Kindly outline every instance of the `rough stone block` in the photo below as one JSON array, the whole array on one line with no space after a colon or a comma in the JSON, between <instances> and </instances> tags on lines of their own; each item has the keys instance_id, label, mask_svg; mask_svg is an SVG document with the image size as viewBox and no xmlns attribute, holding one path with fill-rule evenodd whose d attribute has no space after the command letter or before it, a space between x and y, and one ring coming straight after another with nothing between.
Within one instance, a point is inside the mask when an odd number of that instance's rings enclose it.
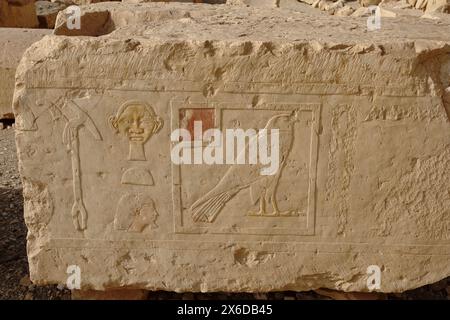
<instances>
[{"instance_id":1,"label":"rough stone block","mask_svg":"<svg viewBox=\"0 0 450 320\"><path fill-rule=\"evenodd\" d=\"M426 7L426 12L443 12L450 13L450 0L428 0Z\"/></svg>"},{"instance_id":2,"label":"rough stone block","mask_svg":"<svg viewBox=\"0 0 450 320\"><path fill-rule=\"evenodd\" d=\"M65 9L67 5L60 3L53 2L47 1L36 1L35 4L40 28L47 28L52 29L54 28L58 12L59 12Z\"/></svg>"},{"instance_id":3,"label":"rough stone block","mask_svg":"<svg viewBox=\"0 0 450 320\"><path fill-rule=\"evenodd\" d=\"M192 6L192 4L186 4L180 3L176 4L172 4L157 2L152 3L152 10L148 10L146 6L139 6L134 4L110 2L108 3L99 3L83 6L81 13L80 29L73 29L71 30L67 28L67 16L64 11L58 14L55 26L54 34L58 35L81 36L99 36L107 34L122 27L133 25L163 24L169 21L176 21L179 23L187 23L192 22L196 19L202 19L213 14L217 7L212 5Z\"/></svg>"},{"instance_id":4,"label":"rough stone block","mask_svg":"<svg viewBox=\"0 0 450 320\"><path fill-rule=\"evenodd\" d=\"M160 21L150 19L144 24L125 25L102 37L49 36L32 46L24 56L17 73L14 107L20 172L23 180L31 280L37 284L66 283L68 267L77 266L82 290L105 290L123 288L181 291L246 291L303 290L326 288L347 291L370 291L373 272L380 272L380 292L398 292L435 282L450 275L450 98L450 34L444 30L449 20L436 24L414 18L383 22L385 27L367 38L364 18L335 19L316 10L303 13L261 8L164 4L170 12L192 8L188 16ZM180 141L170 138L175 129L186 129L195 144L185 152L204 152L207 144L197 139L195 120L203 120L204 129L279 129L279 165L274 175L260 175L261 164L176 164L170 157ZM160 4L122 5L123 12L154 12ZM340 32L329 33L329 25L339 23Z\"/></svg>"},{"instance_id":5,"label":"rough stone block","mask_svg":"<svg viewBox=\"0 0 450 320\"><path fill-rule=\"evenodd\" d=\"M0 50L0 119L9 118L13 118L12 103L14 88L14 80L16 69L23 54L28 47L34 42L39 40L46 35L50 34L51 32L47 30L27 29L5 28L0 28L0 46L3 50Z\"/></svg>"},{"instance_id":6,"label":"rough stone block","mask_svg":"<svg viewBox=\"0 0 450 320\"><path fill-rule=\"evenodd\" d=\"M280 0L227 0L226 4L233 5L241 5L254 7L258 7L275 8L279 6Z\"/></svg>"}]
</instances>

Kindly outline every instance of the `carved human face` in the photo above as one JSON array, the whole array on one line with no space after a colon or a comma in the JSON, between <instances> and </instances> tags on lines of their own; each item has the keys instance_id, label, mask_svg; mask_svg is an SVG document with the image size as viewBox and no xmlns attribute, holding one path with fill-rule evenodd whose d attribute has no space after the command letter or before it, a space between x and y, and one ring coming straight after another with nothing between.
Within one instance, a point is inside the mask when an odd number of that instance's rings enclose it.
<instances>
[{"instance_id":1,"label":"carved human face","mask_svg":"<svg viewBox=\"0 0 450 320\"><path fill-rule=\"evenodd\" d=\"M147 109L144 105L135 104L137 105L130 105L126 107L116 120L115 126L120 133L127 136L130 142L144 143L151 137L155 130L158 125L158 121Z\"/></svg>"},{"instance_id":2,"label":"carved human face","mask_svg":"<svg viewBox=\"0 0 450 320\"><path fill-rule=\"evenodd\" d=\"M144 204L140 210L140 216L144 217L147 223L149 223L152 228L157 226L156 223L156 221L158 217L158 212L156 211L153 203L149 204Z\"/></svg>"}]
</instances>

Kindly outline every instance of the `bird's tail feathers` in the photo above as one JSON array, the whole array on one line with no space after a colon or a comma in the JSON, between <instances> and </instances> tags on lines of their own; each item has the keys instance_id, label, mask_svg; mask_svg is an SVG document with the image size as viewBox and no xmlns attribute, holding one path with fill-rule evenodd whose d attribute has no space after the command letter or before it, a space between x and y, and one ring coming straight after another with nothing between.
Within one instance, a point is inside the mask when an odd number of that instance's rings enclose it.
<instances>
[{"instance_id":1,"label":"bird's tail feathers","mask_svg":"<svg viewBox=\"0 0 450 320\"><path fill-rule=\"evenodd\" d=\"M191 208L192 212L192 217L195 222L213 222L222 209L228 201L232 198L233 194L227 191L216 195L203 201L200 200L193 204Z\"/></svg>"}]
</instances>

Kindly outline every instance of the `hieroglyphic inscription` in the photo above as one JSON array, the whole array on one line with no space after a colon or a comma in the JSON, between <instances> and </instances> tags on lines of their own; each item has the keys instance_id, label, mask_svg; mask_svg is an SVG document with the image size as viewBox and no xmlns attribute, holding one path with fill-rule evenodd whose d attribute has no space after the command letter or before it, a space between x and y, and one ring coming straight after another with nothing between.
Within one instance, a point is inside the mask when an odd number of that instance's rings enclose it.
<instances>
[{"instance_id":1,"label":"hieroglyphic inscription","mask_svg":"<svg viewBox=\"0 0 450 320\"><path fill-rule=\"evenodd\" d=\"M116 114L110 118L110 122L115 131L128 138L129 142L129 151L128 160L133 161L145 161L146 159L144 148L145 143L156 133L159 131L163 124L162 119L156 115L152 107L144 102L136 101L128 101L119 108Z\"/></svg>"},{"instance_id":2,"label":"hieroglyphic inscription","mask_svg":"<svg viewBox=\"0 0 450 320\"><path fill-rule=\"evenodd\" d=\"M280 137L280 164L275 174L265 176L260 174L261 164L245 164L197 166L193 165L173 165L173 192L175 219L175 230L179 233L216 233L301 235L314 234L315 208L315 189L320 111L320 104L273 104L259 106L259 109L250 110L244 107L225 103L172 102L172 128L178 128L182 122L179 110L195 109L196 104L199 111L214 108L218 119L213 120L222 133L227 129L258 130L266 128L278 128ZM251 139L248 139L243 152L247 153ZM196 188L194 182L200 183Z\"/></svg>"},{"instance_id":3,"label":"hieroglyphic inscription","mask_svg":"<svg viewBox=\"0 0 450 320\"><path fill-rule=\"evenodd\" d=\"M350 105L338 105L331 110L331 132L332 134L330 144L328 170L329 174L326 186L326 197L328 201L339 204L337 209L338 227L337 234L343 234L347 221L347 217L349 209L349 190L352 174L354 170L353 157L356 134L356 111L354 107ZM345 170L338 170L341 165Z\"/></svg>"},{"instance_id":4,"label":"hieroglyphic inscription","mask_svg":"<svg viewBox=\"0 0 450 320\"><path fill-rule=\"evenodd\" d=\"M203 222L213 222L228 201L234 197L237 193L246 188L250 189L252 203L259 203L259 210L255 212L249 211L247 215L254 216L286 216L299 215L296 211L287 211L281 212L278 207L276 196L278 184L280 178L287 159L291 151L294 138L294 123L297 119L297 112L292 113L285 113L274 116L267 122L264 129L269 130L276 128L281 132L280 143L278 150L280 161L279 168L275 174L266 176L260 174L262 163L245 166L235 165L231 166L217 185L209 192L198 200L191 206L192 214L194 221ZM257 143L251 140L260 140L260 134L250 138L245 147L246 149L239 151L245 155L249 149L249 145Z\"/></svg>"},{"instance_id":5,"label":"hieroglyphic inscription","mask_svg":"<svg viewBox=\"0 0 450 320\"><path fill-rule=\"evenodd\" d=\"M76 229L81 231L87 229L87 222L88 214L83 199L83 193L81 181L81 176L80 153L79 149L80 145L79 136L79 130L83 127L85 127L95 140L102 140L102 138L94 123L87 113L80 108L74 101L67 101L61 109L61 111L67 121L63 134L63 141L66 145L70 153L71 157L72 167L73 185L74 201L71 212L74 225Z\"/></svg>"},{"instance_id":6,"label":"hieroglyphic inscription","mask_svg":"<svg viewBox=\"0 0 450 320\"><path fill-rule=\"evenodd\" d=\"M139 194L128 194L128 193L122 196L118 204L114 222L114 226L116 230L122 230L132 232L142 232L146 228L154 229L158 227L157 223L156 223L158 215L153 199L147 195Z\"/></svg>"}]
</instances>

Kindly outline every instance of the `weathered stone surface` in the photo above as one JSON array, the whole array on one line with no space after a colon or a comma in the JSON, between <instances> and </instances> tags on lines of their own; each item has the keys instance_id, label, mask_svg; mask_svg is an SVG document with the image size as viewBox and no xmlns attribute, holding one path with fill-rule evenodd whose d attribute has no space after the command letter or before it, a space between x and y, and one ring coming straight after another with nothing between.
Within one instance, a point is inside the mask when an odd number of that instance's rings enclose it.
<instances>
[{"instance_id":1,"label":"weathered stone surface","mask_svg":"<svg viewBox=\"0 0 450 320\"><path fill-rule=\"evenodd\" d=\"M358 3L362 6L366 7L374 5L378 5L381 1L382 0L358 0Z\"/></svg>"},{"instance_id":2,"label":"weathered stone surface","mask_svg":"<svg viewBox=\"0 0 450 320\"><path fill-rule=\"evenodd\" d=\"M311 3L304 2L299 0L279 0L274 4L276 4L276 8L277 7L288 9L294 9L294 10L300 6L304 6L306 4L312 4L312 0L310 0Z\"/></svg>"},{"instance_id":3,"label":"weathered stone surface","mask_svg":"<svg viewBox=\"0 0 450 320\"><path fill-rule=\"evenodd\" d=\"M298 8L300 2L301 3L305 3L311 5L313 5L316 0L287 0L285 1L281 1L282 6L284 7L288 6L286 7Z\"/></svg>"},{"instance_id":4,"label":"weathered stone surface","mask_svg":"<svg viewBox=\"0 0 450 320\"><path fill-rule=\"evenodd\" d=\"M245 5L253 7L260 7L275 8L279 6L280 0L227 0L226 4L233 5Z\"/></svg>"},{"instance_id":5,"label":"weathered stone surface","mask_svg":"<svg viewBox=\"0 0 450 320\"><path fill-rule=\"evenodd\" d=\"M5 28L0 28L0 55L0 119L7 118L13 118L12 103L14 88L14 82L15 72L21 58L26 49L34 42L39 40L46 35L52 33L47 30L27 29Z\"/></svg>"},{"instance_id":6,"label":"weathered stone surface","mask_svg":"<svg viewBox=\"0 0 450 320\"><path fill-rule=\"evenodd\" d=\"M372 14L369 7L361 7L357 9L352 13L351 12L351 16L356 17L367 17L371 15ZM396 13L390 10L388 10L382 7L379 7L379 13L382 18L394 18L398 15Z\"/></svg>"},{"instance_id":7,"label":"weathered stone surface","mask_svg":"<svg viewBox=\"0 0 450 320\"><path fill-rule=\"evenodd\" d=\"M177 17L178 13L193 7L186 5L122 5L121 15L150 18L127 25L117 21L118 4L113 4L109 17L116 28L102 37L48 36L28 50L18 70L14 106L19 165L24 187L25 219L29 229L28 248L31 278L34 283L66 283L68 265L79 265L82 291L127 288L184 291L243 291L302 290L326 288L348 291L367 291L368 267L375 264L381 269L381 292L398 292L434 282L450 275L450 123L450 47L449 20L440 23L406 16L400 20L386 19L381 29L367 37L365 18L332 17L315 10L291 13L285 10L226 6L195 6L187 16ZM282 164L274 176L260 177L251 165L178 165L171 163L171 132L178 127L191 131L195 120L202 119L208 129L279 127ZM170 10L176 17L162 21L154 20L142 11Z\"/></svg>"},{"instance_id":8,"label":"weathered stone surface","mask_svg":"<svg viewBox=\"0 0 450 320\"><path fill-rule=\"evenodd\" d=\"M417 0L416 5L415 3L415 8L418 9L425 9L427 5L428 0Z\"/></svg>"},{"instance_id":9,"label":"weathered stone surface","mask_svg":"<svg viewBox=\"0 0 450 320\"><path fill-rule=\"evenodd\" d=\"M183 4L176 4L178 5L157 2L152 4L152 10L148 10L147 7L130 4L116 3L101 3L83 6L80 29L69 30L67 27L67 16L63 11L58 14L54 32L56 35L85 36L96 36L108 34L114 30L128 25L163 24L170 20L185 23L193 22L195 18L199 18L209 16L215 12L217 6L202 6L202 10L192 10L191 5ZM129 8L133 8L132 12Z\"/></svg>"},{"instance_id":10,"label":"weathered stone surface","mask_svg":"<svg viewBox=\"0 0 450 320\"><path fill-rule=\"evenodd\" d=\"M348 6L345 5L345 6L337 10L335 14L337 16L349 16L355 11L352 7Z\"/></svg>"},{"instance_id":11,"label":"weathered stone surface","mask_svg":"<svg viewBox=\"0 0 450 320\"><path fill-rule=\"evenodd\" d=\"M66 4L47 1L35 1L36 10L39 22L39 28L48 28L53 29L55 25L56 19L58 12L64 10L67 6Z\"/></svg>"},{"instance_id":12,"label":"weathered stone surface","mask_svg":"<svg viewBox=\"0 0 450 320\"><path fill-rule=\"evenodd\" d=\"M30 28L34 28L38 26L38 20L37 18L34 0L0 0L0 27L13 27Z\"/></svg>"},{"instance_id":13,"label":"weathered stone surface","mask_svg":"<svg viewBox=\"0 0 450 320\"><path fill-rule=\"evenodd\" d=\"M329 14L333 14L338 10L343 8L344 6L344 2L343 0L339 0L335 2L325 0L321 0L317 5L317 7L321 10L326 12Z\"/></svg>"},{"instance_id":14,"label":"weathered stone surface","mask_svg":"<svg viewBox=\"0 0 450 320\"><path fill-rule=\"evenodd\" d=\"M437 12L427 12L422 15L419 17L425 19L438 20L442 19L446 20L448 17L449 16L445 13Z\"/></svg>"},{"instance_id":15,"label":"weathered stone surface","mask_svg":"<svg viewBox=\"0 0 450 320\"><path fill-rule=\"evenodd\" d=\"M148 3L153 2L151 3L163 2L167 3L171 2L176 3L196 3L215 4L224 4L228 1L226 0L122 0L122 2L127 3Z\"/></svg>"},{"instance_id":16,"label":"weathered stone surface","mask_svg":"<svg viewBox=\"0 0 450 320\"><path fill-rule=\"evenodd\" d=\"M426 12L435 12L435 11L439 12L443 12L450 13L450 0L428 0L426 8Z\"/></svg>"}]
</instances>

